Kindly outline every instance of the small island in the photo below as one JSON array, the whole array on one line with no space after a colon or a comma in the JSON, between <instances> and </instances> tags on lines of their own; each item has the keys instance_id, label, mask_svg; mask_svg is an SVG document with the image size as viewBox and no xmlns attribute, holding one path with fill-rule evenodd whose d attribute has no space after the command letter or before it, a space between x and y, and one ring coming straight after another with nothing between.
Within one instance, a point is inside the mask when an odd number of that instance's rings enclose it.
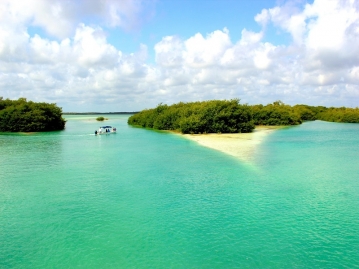
<instances>
[{"instance_id":1,"label":"small island","mask_svg":"<svg viewBox=\"0 0 359 269\"><path fill-rule=\"evenodd\" d=\"M27 101L26 98L20 98L17 100L4 99L0 96L0 132L33 132L56 131L64 129L66 121L62 118L62 109L53 103L37 102Z\"/></svg>"},{"instance_id":2,"label":"small island","mask_svg":"<svg viewBox=\"0 0 359 269\"><path fill-rule=\"evenodd\" d=\"M185 134L216 133L245 133L252 132L255 127L252 117L252 111L249 106L240 104L237 98L232 100L213 100L209 101L185 103L181 102L170 106L161 104L155 108L144 110L132 116L128 119L128 123L132 125L161 130L170 130L180 132Z\"/></svg>"},{"instance_id":3,"label":"small island","mask_svg":"<svg viewBox=\"0 0 359 269\"><path fill-rule=\"evenodd\" d=\"M100 116L95 119L98 121L104 121L109 119L102 116Z\"/></svg>"},{"instance_id":4,"label":"small island","mask_svg":"<svg viewBox=\"0 0 359 269\"><path fill-rule=\"evenodd\" d=\"M318 120L336 122L359 123L359 108L328 108L321 106L296 105L294 106L287 105L280 101L265 105L241 105L238 99L233 100L225 101L214 100L210 101L186 103L180 103L169 106L167 105L159 104L156 108L144 110L130 117L127 121L130 125L161 130L167 130L182 133L184 138L192 140L203 146L222 152L240 159L245 162L251 162L258 145L265 139L267 135L278 129L293 125L298 125L305 121Z\"/></svg>"},{"instance_id":5,"label":"small island","mask_svg":"<svg viewBox=\"0 0 359 269\"><path fill-rule=\"evenodd\" d=\"M287 126L300 124L304 121L317 120L336 122L359 123L359 109L342 107L338 108L319 106L297 105L291 106L279 101L266 105L254 105L240 104L237 98L232 100L216 100L197 102L184 103L182 102L168 106L160 103L156 108L144 110L132 116L128 119L128 124L136 126L161 130L170 130L179 132L185 134L228 133L248 133L253 131L256 126Z\"/></svg>"}]
</instances>

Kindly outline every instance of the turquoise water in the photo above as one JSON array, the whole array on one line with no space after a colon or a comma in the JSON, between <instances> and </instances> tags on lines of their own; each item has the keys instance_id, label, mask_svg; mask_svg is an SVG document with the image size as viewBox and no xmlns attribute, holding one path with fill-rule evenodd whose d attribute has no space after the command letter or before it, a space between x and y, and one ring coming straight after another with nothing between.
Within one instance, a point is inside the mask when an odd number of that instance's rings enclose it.
<instances>
[{"instance_id":1,"label":"turquoise water","mask_svg":"<svg viewBox=\"0 0 359 269\"><path fill-rule=\"evenodd\" d=\"M224 154L202 147L177 135L130 127L126 124L128 116L110 115L106 124L117 126L118 134L94 136L93 132L101 125L95 121L96 116L67 116L66 130L61 132L7 135L0 135L0 268L359 268L359 125L331 123L316 121L277 131L268 136L250 165Z\"/></svg>"}]
</instances>

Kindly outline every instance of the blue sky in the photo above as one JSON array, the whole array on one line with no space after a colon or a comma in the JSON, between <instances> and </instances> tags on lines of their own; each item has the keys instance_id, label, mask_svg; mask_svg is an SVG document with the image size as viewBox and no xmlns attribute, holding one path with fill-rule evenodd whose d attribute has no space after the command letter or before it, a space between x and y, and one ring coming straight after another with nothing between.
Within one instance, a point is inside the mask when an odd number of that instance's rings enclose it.
<instances>
[{"instance_id":1,"label":"blue sky","mask_svg":"<svg viewBox=\"0 0 359 269\"><path fill-rule=\"evenodd\" d=\"M242 103L255 104L265 104L280 100L291 105L300 104L356 107L359 103L359 3L353 0L316 0L312 1L296 0L265 1L205 0L80 0L74 1L52 0L15 1L3 0L0 4L0 96L12 99L23 97L36 101L55 102L66 111L136 111L163 103L168 104L202 100L240 98Z\"/></svg>"},{"instance_id":2,"label":"blue sky","mask_svg":"<svg viewBox=\"0 0 359 269\"><path fill-rule=\"evenodd\" d=\"M199 0L195 1L187 0L182 1L174 0L165 0L154 2L156 7L143 18L144 22L140 27L136 27L131 30L124 30L120 28L114 28L108 27L104 28L108 34L108 42L112 44L118 49L126 53L130 53L139 48L139 44L146 44L150 49L165 36L176 35L184 39L186 39L197 33L208 34L216 30L226 28L230 30L230 35L233 40L239 40L241 36L241 32L244 28L254 31L260 31L261 27L253 18L263 9L273 7L279 1L267 0L246 1L226 0ZM284 32L280 32L270 26L266 30L265 40L276 44L288 43L290 40L290 35ZM149 61L154 60L154 52L150 51ZM300 1L297 5L302 5L307 2ZM153 8L153 4L146 8Z\"/></svg>"}]
</instances>

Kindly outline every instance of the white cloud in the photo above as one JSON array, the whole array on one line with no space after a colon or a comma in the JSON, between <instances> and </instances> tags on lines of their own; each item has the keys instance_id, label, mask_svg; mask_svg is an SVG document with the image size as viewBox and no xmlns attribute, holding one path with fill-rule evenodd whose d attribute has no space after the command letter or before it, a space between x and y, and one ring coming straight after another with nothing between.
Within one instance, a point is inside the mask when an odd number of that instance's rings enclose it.
<instances>
[{"instance_id":1,"label":"white cloud","mask_svg":"<svg viewBox=\"0 0 359 269\"><path fill-rule=\"evenodd\" d=\"M78 63L85 66L100 65L105 65L111 68L117 62L117 58L121 55L113 46L107 43L105 34L103 33L102 29L95 29L81 24L77 29L74 38L73 37L74 43L73 50L74 56L78 57Z\"/></svg>"},{"instance_id":2,"label":"white cloud","mask_svg":"<svg viewBox=\"0 0 359 269\"><path fill-rule=\"evenodd\" d=\"M36 0L37 9L27 1L0 1L0 96L15 98L23 96L33 100L57 102L67 110L113 110L137 110L154 106L161 102L168 103L199 100L241 98L243 102L256 103L265 103L280 99L291 104L299 103L355 106L359 97L359 7L356 1L315 0L311 5L299 6L287 1L284 6L263 10L254 18L263 28L259 33L241 28L241 39L232 41L229 29L216 30L205 35L198 33L184 39L175 35L163 37L154 47L155 63L148 63L148 47L142 44L138 50L128 54L122 52L109 43L101 24L128 29L137 27L144 8L143 1L91 1L92 5L83 5L83 1L72 2ZM275 45L265 41L268 24L285 31L293 37L290 45ZM27 28L32 24L43 28L57 39L39 35L30 36ZM80 20L81 16L94 16L99 20L98 25L90 25Z\"/></svg>"},{"instance_id":3,"label":"white cloud","mask_svg":"<svg viewBox=\"0 0 359 269\"><path fill-rule=\"evenodd\" d=\"M275 47L272 45L268 43L264 43L266 44L262 44L260 47L259 46L255 52L254 61L255 66L259 69L267 69L270 65L272 60L271 60L269 55L272 50L274 50Z\"/></svg>"},{"instance_id":4,"label":"white cloud","mask_svg":"<svg viewBox=\"0 0 359 269\"><path fill-rule=\"evenodd\" d=\"M177 67L183 64L183 56L182 54L184 50L184 45L182 42L178 37L174 36L165 36L161 41L156 44L154 48L156 55L156 63L160 65L161 66L169 68L173 67Z\"/></svg>"},{"instance_id":5,"label":"white cloud","mask_svg":"<svg viewBox=\"0 0 359 269\"><path fill-rule=\"evenodd\" d=\"M195 35L184 42L186 50L185 49L184 55L187 65L196 68L200 68L210 66L214 64L219 60L223 53L231 44L228 30L224 29L223 31L215 31L209 35L205 38L199 33L195 34Z\"/></svg>"},{"instance_id":6,"label":"white cloud","mask_svg":"<svg viewBox=\"0 0 359 269\"><path fill-rule=\"evenodd\" d=\"M255 44L259 42L263 37L263 32L256 33L251 31L249 31L245 29L243 29L241 34L241 38L240 42L242 45Z\"/></svg>"},{"instance_id":7,"label":"white cloud","mask_svg":"<svg viewBox=\"0 0 359 269\"><path fill-rule=\"evenodd\" d=\"M256 22L260 24L264 27L265 27L270 20L270 15L267 9L264 9L260 12L262 13L257 14L254 19L255 19Z\"/></svg>"},{"instance_id":8,"label":"white cloud","mask_svg":"<svg viewBox=\"0 0 359 269\"><path fill-rule=\"evenodd\" d=\"M137 29L143 23L151 16L155 1L153 0L104 0L100 1L96 0L80 0L74 1L52 0L34 0L30 1L22 0L17 1L7 0L2 0L0 3L0 23L17 27L21 27L34 26L43 28L49 34L60 39L68 37L74 34L78 24L91 17L101 23L106 23L107 26L114 27L119 27L128 31Z\"/></svg>"}]
</instances>

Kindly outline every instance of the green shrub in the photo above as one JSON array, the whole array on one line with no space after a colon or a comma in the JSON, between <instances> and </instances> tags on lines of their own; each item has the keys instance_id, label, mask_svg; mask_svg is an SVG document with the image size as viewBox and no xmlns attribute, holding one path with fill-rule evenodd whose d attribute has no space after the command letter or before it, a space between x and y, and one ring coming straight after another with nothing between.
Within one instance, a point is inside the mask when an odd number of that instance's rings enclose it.
<instances>
[{"instance_id":1,"label":"green shrub","mask_svg":"<svg viewBox=\"0 0 359 269\"><path fill-rule=\"evenodd\" d=\"M261 105L256 105L252 106L253 116L255 125L294 125L301 124L302 120L300 114L291 106L287 105L280 101L277 101L272 104L269 104L265 106Z\"/></svg>"},{"instance_id":2,"label":"green shrub","mask_svg":"<svg viewBox=\"0 0 359 269\"><path fill-rule=\"evenodd\" d=\"M221 101L215 100L201 102L179 103L170 106L159 104L156 108L144 110L132 116L128 120L129 124L148 128L152 128L160 130L175 130L184 133L198 134L199 133L227 133L250 132L254 129L255 125L297 125L309 120L317 120L359 123L359 109L347 108L343 107L339 108L327 108L323 106L316 106L301 105L291 106L279 101L274 102L265 106L260 104L251 106L239 104L239 99Z\"/></svg>"},{"instance_id":3,"label":"green shrub","mask_svg":"<svg viewBox=\"0 0 359 269\"><path fill-rule=\"evenodd\" d=\"M28 132L47 131L64 130L66 121L62 117L62 109L53 104L45 103L39 103L28 101L24 98L19 98L18 100L0 99L0 132Z\"/></svg>"},{"instance_id":4,"label":"green shrub","mask_svg":"<svg viewBox=\"0 0 359 269\"><path fill-rule=\"evenodd\" d=\"M185 103L181 102L170 106L159 104L156 108L144 110L130 117L128 121L129 125L134 125L161 130L176 130L185 133L227 133L250 132L254 129L254 124L252 120L252 112L249 106L239 104L239 100L236 99L232 100L215 100L200 102L195 102Z\"/></svg>"}]
</instances>

